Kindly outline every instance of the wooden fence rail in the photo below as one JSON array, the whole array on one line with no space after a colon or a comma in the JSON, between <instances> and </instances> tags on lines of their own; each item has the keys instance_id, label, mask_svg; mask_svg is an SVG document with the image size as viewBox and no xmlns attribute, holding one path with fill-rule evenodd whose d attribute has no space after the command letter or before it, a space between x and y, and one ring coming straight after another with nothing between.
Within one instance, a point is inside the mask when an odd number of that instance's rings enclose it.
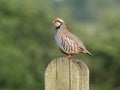
<instances>
[{"instance_id":1,"label":"wooden fence rail","mask_svg":"<svg viewBox=\"0 0 120 90\"><path fill-rule=\"evenodd\" d=\"M76 59L68 59L64 57L60 57L60 58L55 59L50 62L47 67L45 73L45 90L89 90L89 70L86 64L80 60Z\"/></svg>"}]
</instances>

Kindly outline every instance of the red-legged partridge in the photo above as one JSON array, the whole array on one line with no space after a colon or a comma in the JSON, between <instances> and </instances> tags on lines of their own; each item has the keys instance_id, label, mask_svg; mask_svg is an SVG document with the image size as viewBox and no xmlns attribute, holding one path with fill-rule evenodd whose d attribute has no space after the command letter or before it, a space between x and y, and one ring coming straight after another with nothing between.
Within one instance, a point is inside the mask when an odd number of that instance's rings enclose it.
<instances>
[{"instance_id":1,"label":"red-legged partridge","mask_svg":"<svg viewBox=\"0 0 120 90\"><path fill-rule=\"evenodd\" d=\"M91 56L93 55L88 51L83 43L83 42L70 32L68 30L66 27L64 20L60 19L61 18L56 18L53 22L55 26L55 39L60 50L65 54L66 54L68 58L72 55L74 54L83 53L87 54Z\"/></svg>"}]
</instances>

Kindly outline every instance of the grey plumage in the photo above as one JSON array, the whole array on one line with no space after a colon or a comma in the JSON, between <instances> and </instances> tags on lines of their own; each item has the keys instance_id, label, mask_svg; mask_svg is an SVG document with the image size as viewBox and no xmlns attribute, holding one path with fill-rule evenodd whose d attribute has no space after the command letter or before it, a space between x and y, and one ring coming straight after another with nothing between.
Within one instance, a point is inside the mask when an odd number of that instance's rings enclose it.
<instances>
[{"instance_id":1,"label":"grey plumage","mask_svg":"<svg viewBox=\"0 0 120 90\"><path fill-rule=\"evenodd\" d=\"M62 19L58 18L54 20L53 23L54 23L56 28L55 29L55 39L57 43L58 46L62 52L69 56L73 54L84 53L92 56L92 55L86 48L82 41L79 39L74 35L68 31L65 25L65 23Z\"/></svg>"}]
</instances>

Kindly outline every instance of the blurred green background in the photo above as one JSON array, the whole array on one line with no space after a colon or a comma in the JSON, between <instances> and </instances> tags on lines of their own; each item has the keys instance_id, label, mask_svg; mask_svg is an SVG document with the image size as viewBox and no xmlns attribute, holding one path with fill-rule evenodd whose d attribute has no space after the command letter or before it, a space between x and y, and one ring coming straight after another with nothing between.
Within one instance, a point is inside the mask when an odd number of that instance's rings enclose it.
<instances>
[{"instance_id":1,"label":"blurred green background","mask_svg":"<svg viewBox=\"0 0 120 90\"><path fill-rule=\"evenodd\" d=\"M90 90L120 90L120 32L120 0L42 0L0 0L0 90L44 90L44 73L47 66L49 62L53 59L57 57L65 56L58 49L54 39L54 26L52 22L56 17L60 17L64 19L70 31L78 36L85 44L89 51L93 53L94 57L90 57L86 55L81 54L73 56L73 58L79 58L83 60L88 66L90 70Z\"/></svg>"}]
</instances>

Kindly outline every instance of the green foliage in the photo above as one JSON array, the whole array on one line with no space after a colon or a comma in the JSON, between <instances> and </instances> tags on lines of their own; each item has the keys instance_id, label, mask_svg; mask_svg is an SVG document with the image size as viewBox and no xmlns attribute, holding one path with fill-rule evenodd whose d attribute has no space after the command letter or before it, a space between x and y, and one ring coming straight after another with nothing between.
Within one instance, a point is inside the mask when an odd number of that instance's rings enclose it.
<instances>
[{"instance_id":1,"label":"green foliage","mask_svg":"<svg viewBox=\"0 0 120 90\"><path fill-rule=\"evenodd\" d=\"M111 1L113 0L108 1L100 0L80 0L82 1L77 0L71 1L73 0L55 0L51 1L47 0L46 1L38 0L0 0L0 90L44 90L44 72L48 63L55 57L63 56L57 48L54 39L54 29L52 24L52 20L57 17L62 17L64 18L69 29L84 41L86 46L95 56L91 57L84 55L76 55L75 57L83 59L87 63L89 67L91 72L90 79L90 84L91 90L119 90L120 88L119 84L120 80L119 75L120 77L120 57L119 53L120 45L119 47L120 41L120 22L119 1L117 0Z\"/></svg>"}]
</instances>

